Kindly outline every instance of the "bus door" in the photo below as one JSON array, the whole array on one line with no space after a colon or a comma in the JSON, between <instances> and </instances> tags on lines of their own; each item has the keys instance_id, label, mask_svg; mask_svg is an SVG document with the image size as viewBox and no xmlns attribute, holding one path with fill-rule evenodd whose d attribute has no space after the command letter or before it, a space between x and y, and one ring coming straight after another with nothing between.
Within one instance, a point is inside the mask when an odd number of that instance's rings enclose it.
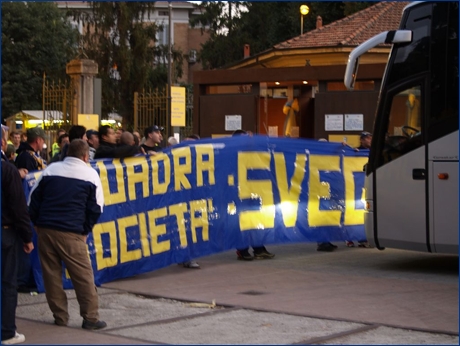
<instances>
[{"instance_id":1,"label":"bus door","mask_svg":"<svg viewBox=\"0 0 460 346\"><path fill-rule=\"evenodd\" d=\"M428 233L426 212L427 208L427 170L426 149L422 127L422 120L423 108L422 95L424 88L424 80L417 80L393 90L388 90L383 101L384 112L386 120L382 127L376 127L379 132L374 134L374 140L379 142L378 168L374 172L374 225L376 229L376 237L379 247L401 248L419 251L427 251L427 241Z\"/></svg>"}]
</instances>

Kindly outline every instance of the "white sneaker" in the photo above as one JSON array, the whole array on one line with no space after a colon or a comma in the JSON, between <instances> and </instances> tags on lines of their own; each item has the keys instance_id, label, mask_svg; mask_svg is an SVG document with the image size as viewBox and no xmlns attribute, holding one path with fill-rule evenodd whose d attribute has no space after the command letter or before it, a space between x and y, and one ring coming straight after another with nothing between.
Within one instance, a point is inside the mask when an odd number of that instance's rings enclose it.
<instances>
[{"instance_id":1,"label":"white sneaker","mask_svg":"<svg viewBox=\"0 0 460 346\"><path fill-rule=\"evenodd\" d=\"M25 336L16 332L14 337L0 342L2 343L0 344L9 345L21 343L25 341Z\"/></svg>"},{"instance_id":2,"label":"white sneaker","mask_svg":"<svg viewBox=\"0 0 460 346\"><path fill-rule=\"evenodd\" d=\"M193 261L184 262L183 265L184 268L188 268L199 269L200 267L200 266L197 262L192 260Z\"/></svg>"}]
</instances>

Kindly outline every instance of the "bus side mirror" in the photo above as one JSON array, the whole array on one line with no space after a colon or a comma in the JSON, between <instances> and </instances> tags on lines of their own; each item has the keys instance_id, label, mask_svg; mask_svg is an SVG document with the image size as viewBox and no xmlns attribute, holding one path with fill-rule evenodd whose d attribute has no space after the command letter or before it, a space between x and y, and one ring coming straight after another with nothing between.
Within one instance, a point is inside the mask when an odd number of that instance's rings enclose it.
<instances>
[{"instance_id":1,"label":"bus side mirror","mask_svg":"<svg viewBox=\"0 0 460 346\"><path fill-rule=\"evenodd\" d=\"M408 43L412 41L412 31L408 30L394 30L390 31L387 31L380 33L364 42L350 52L345 72L344 79L344 84L348 91L352 91L354 87L356 81L359 62L360 57L371 49L383 43L387 44L404 43Z\"/></svg>"}]
</instances>

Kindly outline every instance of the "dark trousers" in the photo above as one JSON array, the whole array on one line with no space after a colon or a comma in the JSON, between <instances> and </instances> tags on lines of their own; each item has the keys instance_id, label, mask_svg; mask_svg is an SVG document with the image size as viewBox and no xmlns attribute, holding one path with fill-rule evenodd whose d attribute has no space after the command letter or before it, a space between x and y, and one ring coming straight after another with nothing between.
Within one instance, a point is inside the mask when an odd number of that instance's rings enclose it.
<instances>
[{"instance_id":1,"label":"dark trousers","mask_svg":"<svg viewBox=\"0 0 460 346\"><path fill-rule=\"evenodd\" d=\"M18 263L17 282L17 286L32 289L36 288L35 278L34 280L31 261L31 255L26 253L22 249L23 245L22 242L18 242L17 247L18 245Z\"/></svg>"},{"instance_id":2,"label":"dark trousers","mask_svg":"<svg viewBox=\"0 0 460 346\"><path fill-rule=\"evenodd\" d=\"M18 256L18 243L23 244L13 228L2 228L1 240L2 242L2 275L1 299L2 323L1 340L3 341L11 338L15 336L16 330L15 322L17 302L17 278Z\"/></svg>"}]
</instances>

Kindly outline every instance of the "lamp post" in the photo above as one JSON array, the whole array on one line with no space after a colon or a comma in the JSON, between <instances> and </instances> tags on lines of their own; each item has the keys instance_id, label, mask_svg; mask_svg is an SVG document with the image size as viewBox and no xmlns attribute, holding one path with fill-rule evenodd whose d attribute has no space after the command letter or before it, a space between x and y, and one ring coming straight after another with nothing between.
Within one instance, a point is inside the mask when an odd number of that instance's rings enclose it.
<instances>
[{"instance_id":1,"label":"lamp post","mask_svg":"<svg viewBox=\"0 0 460 346\"><path fill-rule=\"evenodd\" d=\"M309 12L309 7L306 5L302 5L300 6L301 20L301 36L303 33L303 18L305 14L306 16Z\"/></svg>"},{"instance_id":2,"label":"lamp post","mask_svg":"<svg viewBox=\"0 0 460 346\"><path fill-rule=\"evenodd\" d=\"M172 96L172 68L171 64L172 54L172 46L171 48L172 42L172 5L171 1L168 1L168 58L168 76L167 81L168 79L167 104L167 114L166 125L168 136L171 130L170 126L171 122Z\"/></svg>"}]
</instances>

